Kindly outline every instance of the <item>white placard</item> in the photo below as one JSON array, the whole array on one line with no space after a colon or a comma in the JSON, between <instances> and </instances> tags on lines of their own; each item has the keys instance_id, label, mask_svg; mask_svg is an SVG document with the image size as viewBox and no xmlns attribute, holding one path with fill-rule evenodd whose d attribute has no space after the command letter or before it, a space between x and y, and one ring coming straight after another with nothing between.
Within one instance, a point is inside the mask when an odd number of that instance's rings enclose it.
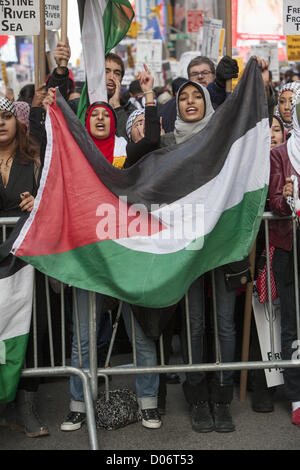
<instances>
[{"instance_id":1,"label":"white placard","mask_svg":"<svg viewBox=\"0 0 300 470\"><path fill-rule=\"evenodd\" d=\"M0 35L11 35L16 36L23 35L21 36L39 35L40 31L40 15L39 0L0 0Z\"/></svg>"},{"instance_id":2,"label":"white placard","mask_svg":"<svg viewBox=\"0 0 300 470\"><path fill-rule=\"evenodd\" d=\"M154 39L150 41L142 39L138 39L137 44L136 69L141 71L144 70L143 64L146 63L153 72L162 72L162 41L159 39Z\"/></svg>"},{"instance_id":3,"label":"white placard","mask_svg":"<svg viewBox=\"0 0 300 470\"><path fill-rule=\"evenodd\" d=\"M270 361L271 359L270 322L269 307L268 303L260 303L255 293L252 298L252 303L255 319L262 356L262 361ZM274 350L275 360L281 359L281 337L280 314L280 310L279 299L272 302L273 310L272 314L273 320L274 342ZM273 369L265 369L266 380L268 388L284 384L282 369Z\"/></svg>"},{"instance_id":4,"label":"white placard","mask_svg":"<svg viewBox=\"0 0 300 470\"><path fill-rule=\"evenodd\" d=\"M219 57L220 41L222 31L222 27L223 23L222 20L204 18L203 35L203 41L201 49L201 54L204 56L209 57L212 61L217 62Z\"/></svg>"},{"instance_id":5,"label":"white placard","mask_svg":"<svg viewBox=\"0 0 300 470\"><path fill-rule=\"evenodd\" d=\"M300 4L299 0L283 0L283 33L286 35L300 35Z\"/></svg>"},{"instance_id":6,"label":"white placard","mask_svg":"<svg viewBox=\"0 0 300 470\"><path fill-rule=\"evenodd\" d=\"M279 63L278 56L278 43L268 43L252 46L251 47L251 55L255 55L262 59L269 61L269 69L272 73L272 80L275 82L280 81Z\"/></svg>"},{"instance_id":7,"label":"white placard","mask_svg":"<svg viewBox=\"0 0 300 470\"><path fill-rule=\"evenodd\" d=\"M47 30L59 30L61 27L61 0L46 0L45 5L45 26Z\"/></svg>"}]
</instances>

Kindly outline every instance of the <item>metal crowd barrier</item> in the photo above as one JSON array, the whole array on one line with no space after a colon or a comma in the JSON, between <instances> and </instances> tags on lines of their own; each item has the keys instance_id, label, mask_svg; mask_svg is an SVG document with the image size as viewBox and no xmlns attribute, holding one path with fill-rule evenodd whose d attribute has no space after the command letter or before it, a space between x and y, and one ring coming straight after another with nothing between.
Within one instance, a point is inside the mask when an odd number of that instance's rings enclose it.
<instances>
[{"instance_id":1,"label":"metal crowd barrier","mask_svg":"<svg viewBox=\"0 0 300 470\"><path fill-rule=\"evenodd\" d=\"M300 367L300 360L275 360L274 346L273 316L270 315L269 329L271 345L271 361L244 361L228 363L222 363L220 359L219 348L216 309L216 293L214 283L214 274L212 270L212 299L214 323L215 363L193 364L191 342L188 296L185 296L187 340L188 364L182 364L166 365L164 360L163 337L161 336L159 342L161 360L160 365L149 367L137 366L136 355L135 331L132 311L131 313L132 343L133 366L111 367L109 365L119 322L122 312L123 302L120 301L112 331L112 335L104 368L98 368L97 362L96 313L96 294L89 291L89 337L90 365L89 369L82 369L82 362L78 323L78 309L75 308L75 326L77 333L77 339L79 351L79 368L66 365L65 317L64 286L60 283L61 309L61 330L62 366L55 366L53 350L53 337L51 321L51 312L49 292L49 278L45 277L47 315L49 335L50 367L39 367L37 355L36 301L33 301L33 313L32 320L34 348L34 368L23 368L22 377L58 377L76 375L81 379L83 387L89 437L91 449L95 450L99 449L94 410L94 404L98 395L98 377L103 376L105 380L105 390L107 400L109 395L109 376L118 375L126 375L152 373L205 372L236 370L265 369L296 367ZM297 260L297 246L296 239L297 221L291 217L284 218L293 222L293 243L295 283L295 291L297 322L297 339L300 340L299 299L299 284ZM266 246L269 247L269 220L283 219L275 216L271 213L264 213L263 220L265 227ZM3 242L6 237L6 228L14 226L18 219L14 218L0 218L0 228L2 228ZM269 312L272 312L272 304L269 250L266 250L267 260ZM73 297L74 305L77 306L76 295L76 289L73 288Z\"/></svg>"}]
</instances>

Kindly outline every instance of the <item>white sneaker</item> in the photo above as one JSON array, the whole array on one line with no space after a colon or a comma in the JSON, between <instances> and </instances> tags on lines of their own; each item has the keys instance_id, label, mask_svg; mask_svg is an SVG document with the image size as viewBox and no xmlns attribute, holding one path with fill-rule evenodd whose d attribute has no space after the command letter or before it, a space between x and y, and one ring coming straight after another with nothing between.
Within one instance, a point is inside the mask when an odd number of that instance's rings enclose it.
<instances>
[{"instance_id":1,"label":"white sneaker","mask_svg":"<svg viewBox=\"0 0 300 470\"><path fill-rule=\"evenodd\" d=\"M162 424L159 413L157 408L153 408L155 409L143 409L141 410L142 418L142 425L147 428L157 429L161 427Z\"/></svg>"},{"instance_id":2,"label":"white sneaker","mask_svg":"<svg viewBox=\"0 0 300 470\"><path fill-rule=\"evenodd\" d=\"M74 431L80 429L81 427L84 423L86 419L86 415L85 413L75 412L70 412L67 417L65 421L62 423L60 427L61 431Z\"/></svg>"}]
</instances>

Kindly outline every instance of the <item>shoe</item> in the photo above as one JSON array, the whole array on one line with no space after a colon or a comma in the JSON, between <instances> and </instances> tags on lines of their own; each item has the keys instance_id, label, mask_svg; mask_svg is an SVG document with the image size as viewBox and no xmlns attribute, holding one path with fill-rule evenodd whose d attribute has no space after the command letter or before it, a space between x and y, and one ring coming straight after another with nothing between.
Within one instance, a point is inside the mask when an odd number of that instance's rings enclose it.
<instances>
[{"instance_id":1,"label":"shoe","mask_svg":"<svg viewBox=\"0 0 300 470\"><path fill-rule=\"evenodd\" d=\"M11 430L25 433L27 437L34 438L46 436L50 434L47 426L43 425L40 420L36 407L35 402L35 398L36 392L30 392L23 390L17 392L15 412L15 421L8 424Z\"/></svg>"},{"instance_id":2,"label":"shoe","mask_svg":"<svg viewBox=\"0 0 300 470\"><path fill-rule=\"evenodd\" d=\"M273 400L273 393L272 393L268 390L260 390L262 391L257 391L253 392L252 403L252 407L253 411L263 413L273 412L274 411Z\"/></svg>"},{"instance_id":3,"label":"shoe","mask_svg":"<svg viewBox=\"0 0 300 470\"><path fill-rule=\"evenodd\" d=\"M295 424L295 425L300 427L300 408L298 408L294 411L292 411L292 423Z\"/></svg>"},{"instance_id":4,"label":"shoe","mask_svg":"<svg viewBox=\"0 0 300 470\"><path fill-rule=\"evenodd\" d=\"M142 420L142 425L147 428L156 429L160 428L162 424L160 417L160 415L157 408L153 408L155 409L143 409L141 410Z\"/></svg>"},{"instance_id":5,"label":"shoe","mask_svg":"<svg viewBox=\"0 0 300 470\"><path fill-rule=\"evenodd\" d=\"M230 404L228 403L214 403L213 406L213 414L215 427L215 431L218 432L231 432L235 431L235 426L232 420L232 417L230 411Z\"/></svg>"},{"instance_id":6,"label":"shoe","mask_svg":"<svg viewBox=\"0 0 300 470\"><path fill-rule=\"evenodd\" d=\"M191 405L190 415L191 417L192 429L197 432L201 433L205 433L210 432L214 430L214 422L211 413L209 405L207 401L201 401Z\"/></svg>"},{"instance_id":7,"label":"shoe","mask_svg":"<svg viewBox=\"0 0 300 470\"><path fill-rule=\"evenodd\" d=\"M61 425L60 427L61 431L74 431L80 429L81 427L84 423L86 419L86 415L85 413L77 412L73 412L71 411L68 415L66 419Z\"/></svg>"}]
</instances>

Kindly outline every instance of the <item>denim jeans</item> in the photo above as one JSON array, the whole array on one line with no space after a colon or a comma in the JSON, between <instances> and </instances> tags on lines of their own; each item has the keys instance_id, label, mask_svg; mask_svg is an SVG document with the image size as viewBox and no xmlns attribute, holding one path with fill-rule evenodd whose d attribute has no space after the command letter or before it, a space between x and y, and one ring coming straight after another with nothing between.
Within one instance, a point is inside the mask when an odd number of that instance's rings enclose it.
<instances>
[{"instance_id":1,"label":"denim jeans","mask_svg":"<svg viewBox=\"0 0 300 470\"><path fill-rule=\"evenodd\" d=\"M215 270L216 304L218 336L218 340L221 362L233 362L235 353L235 326L234 315L236 295L236 291L228 291L225 283L224 268L220 267ZM199 364L203 363L205 324L204 278L203 276L194 281L187 294L189 307L190 320L192 360L193 364ZM213 383L220 387L233 386L233 371L221 371L214 374ZM200 389L201 383L206 390L205 372L193 372L186 374L186 384ZM188 361L187 346L185 336L182 337L183 347L183 359L186 364ZM197 398L200 400L208 400L208 392L203 389L203 396Z\"/></svg>"},{"instance_id":2,"label":"denim jeans","mask_svg":"<svg viewBox=\"0 0 300 470\"><path fill-rule=\"evenodd\" d=\"M136 393L139 405L141 409L148 409L157 408L157 400L159 384L159 374L136 374ZM157 361L156 342L146 336L136 319L133 316L135 329L136 353L137 366L157 366ZM128 304L124 304L123 317L127 333L131 342L132 340L131 324L130 315L130 309Z\"/></svg>"},{"instance_id":3,"label":"denim jeans","mask_svg":"<svg viewBox=\"0 0 300 470\"><path fill-rule=\"evenodd\" d=\"M79 327L82 361L82 368L89 368L89 292L78 288L77 291L78 316L79 322ZM70 391L72 396L70 406L70 411L86 413L85 407L82 383L81 379L76 376L71 376L70 381ZM75 307L73 304L73 338L72 342L71 365L75 367L79 367L79 355L77 337L77 333L75 311ZM98 333L100 318L103 302L103 295L96 293L96 310L97 314L96 319L96 328Z\"/></svg>"},{"instance_id":4,"label":"denim jeans","mask_svg":"<svg viewBox=\"0 0 300 470\"><path fill-rule=\"evenodd\" d=\"M273 271L280 300L281 318L281 347L283 360L291 360L294 353L300 350L297 341L296 316L294 273L292 252L288 252L276 247L273 258ZM288 400L293 401L300 401L300 368L286 368L283 372L285 393Z\"/></svg>"}]
</instances>

